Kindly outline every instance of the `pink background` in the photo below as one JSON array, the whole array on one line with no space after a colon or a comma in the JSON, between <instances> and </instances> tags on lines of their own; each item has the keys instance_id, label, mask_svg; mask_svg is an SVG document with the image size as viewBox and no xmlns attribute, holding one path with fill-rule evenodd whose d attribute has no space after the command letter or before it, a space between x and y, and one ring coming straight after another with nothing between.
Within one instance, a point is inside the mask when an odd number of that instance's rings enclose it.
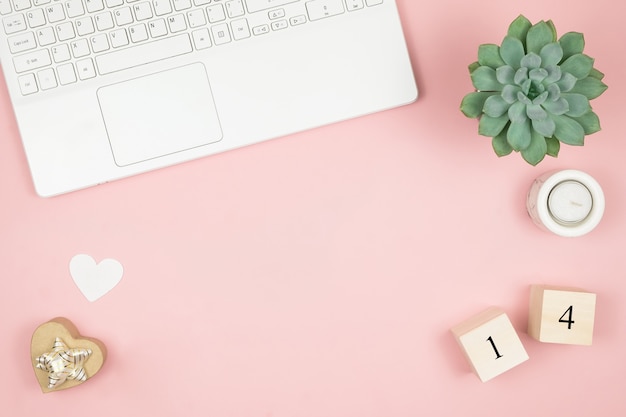
<instances>
[{"instance_id":1,"label":"pink background","mask_svg":"<svg viewBox=\"0 0 626 417\"><path fill-rule=\"evenodd\" d=\"M626 233L626 147L622 129L626 83L623 28L624 6L614 0L438 1L428 3L398 0L421 97L415 104L51 199L35 196L5 86L0 82L0 259L4 288L0 295L1 344L0 408L6 416L109 416L113 415L273 417L488 416L626 416L623 380L626 372L626 294L624 245ZM548 158L537 167L528 166L518 155L497 159L488 139L477 135L477 122L464 117L458 109L462 96L472 89L466 66L476 59L478 44L500 42L510 22L522 12L532 21L552 18L560 34L576 30L586 35L586 53L594 58L610 89L592 103L604 130L587 138L584 148L563 147L559 159ZM604 188L607 204L604 219L591 234L568 240L542 231L531 222L525 211L525 195L533 179L549 169L576 168L593 175ZM29 361L30 336L38 325L58 315L71 318L83 334L102 339L110 352L99 376L75 389L42 395ZM598 294L593 347L537 343L526 334L529 285L537 283L577 286ZM473 374L448 329L492 304L504 308L518 331L531 360L484 384ZM79 253L120 260L126 271L120 284L102 298L90 304L73 283L67 266L72 256Z\"/></svg>"}]
</instances>

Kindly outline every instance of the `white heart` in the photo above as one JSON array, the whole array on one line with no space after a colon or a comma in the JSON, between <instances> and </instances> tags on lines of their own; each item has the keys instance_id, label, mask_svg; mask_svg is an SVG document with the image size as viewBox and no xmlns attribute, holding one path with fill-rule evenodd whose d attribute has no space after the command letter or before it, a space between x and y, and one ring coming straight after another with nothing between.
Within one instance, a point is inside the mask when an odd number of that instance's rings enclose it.
<instances>
[{"instance_id":1,"label":"white heart","mask_svg":"<svg viewBox=\"0 0 626 417\"><path fill-rule=\"evenodd\" d=\"M107 293L119 283L123 274L123 267L120 262L114 259L105 259L97 264L91 256L84 254L79 254L72 258L69 265L70 273L75 283L86 298L92 302L98 299Z\"/></svg>"}]
</instances>

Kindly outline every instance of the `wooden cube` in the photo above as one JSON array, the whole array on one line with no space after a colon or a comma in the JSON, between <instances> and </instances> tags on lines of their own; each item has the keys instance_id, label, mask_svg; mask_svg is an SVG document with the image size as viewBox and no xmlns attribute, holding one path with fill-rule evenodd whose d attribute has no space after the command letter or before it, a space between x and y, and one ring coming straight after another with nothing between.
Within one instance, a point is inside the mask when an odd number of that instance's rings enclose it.
<instances>
[{"instance_id":1,"label":"wooden cube","mask_svg":"<svg viewBox=\"0 0 626 417\"><path fill-rule=\"evenodd\" d=\"M485 382L511 369L527 360L528 356L511 322L503 310L497 307L492 307L452 328L452 332L475 372L481 381Z\"/></svg>"},{"instance_id":2,"label":"wooden cube","mask_svg":"<svg viewBox=\"0 0 626 417\"><path fill-rule=\"evenodd\" d=\"M528 332L531 337L542 342L581 345L591 345L593 333L595 314L596 294L573 288L538 285L531 285Z\"/></svg>"}]
</instances>

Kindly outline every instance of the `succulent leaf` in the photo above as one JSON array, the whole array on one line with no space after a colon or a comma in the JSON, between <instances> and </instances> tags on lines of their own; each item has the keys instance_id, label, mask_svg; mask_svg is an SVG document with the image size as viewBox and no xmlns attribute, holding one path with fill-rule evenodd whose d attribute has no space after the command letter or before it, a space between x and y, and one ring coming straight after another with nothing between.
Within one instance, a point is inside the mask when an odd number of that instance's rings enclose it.
<instances>
[{"instance_id":1,"label":"succulent leaf","mask_svg":"<svg viewBox=\"0 0 626 417\"><path fill-rule=\"evenodd\" d=\"M557 41L557 31L555 26L552 20L549 20L546 22L552 32L552 37L554 41Z\"/></svg>"},{"instance_id":2,"label":"succulent leaf","mask_svg":"<svg viewBox=\"0 0 626 417\"><path fill-rule=\"evenodd\" d=\"M533 129L543 136L546 137L552 137L554 134L556 126L554 121L551 117L547 117L544 119L532 119L532 125Z\"/></svg>"},{"instance_id":3,"label":"succulent leaf","mask_svg":"<svg viewBox=\"0 0 626 417\"><path fill-rule=\"evenodd\" d=\"M527 68L531 70L540 68L541 64L541 58L538 54L531 52L523 57L520 62L520 65L525 68Z\"/></svg>"},{"instance_id":4,"label":"succulent leaf","mask_svg":"<svg viewBox=\"0 0 626 417\"><path fill-rule=\"evenodd\" d=\"M591 77L601 80L604 78L604 73L603 73L595 68L592 68L591 73L590 71L589 77Z\"/></svg>"},{"instance_id":5,"label":"succulent leaf","mask_svg":"<svg viewBox=\"0 0 626 417\"><path fill-rule=\"evenodd\" d=\"M491 67L495 69L506 64L502 59L500 55L500 46L493 44L484 44L479 46L478 53L478 63L482 66L487 66Z\"/></svg>"},{"instance_id":6,"label":"succulent leaf","mask_svg":"<svg viewBox=\"0 0 626 417\"><path fill-rule=\"evenodd\" d=\"M518 102L512 104L509 108L508 112L508 116L511 122L518 123L524 122L527 118L526 113L526 105L523 103L518 101Z\"/></svg>"},{"instance_id":7,"label":"succulent leaf","mask_svg":"<svg viewBox=\"0 0 626 417\"><path fill-rule=\"evenodd\" d=\"M520 61L525 55L524 44L523 46L522 41L517 38L508 36L504 38L504 39L500 48L500 54L505 63L510 66L516 69L520 68Z\"/></svg>"},{"instance_id":8,"label":"succulent leaf","mask_svg":"<svg viewBox=\"0 0 626 417\"><path fill-rule=\"evenodd\" d=\"M556 84L560 89L563 92L569 92L575 85L577 81L576 77L569 73L563 73L561 78L560 80L556 82Z\"/></svg>"},{"instance_id":9,"label":"succulent leaf","mask_svg":"<svg viewBox=\"0 0 626 417\"><path fill-rule=\"evenodd\" d=\"M548 73L548 75L544 81L547 85L551 85L556 82L560 80L562 76L562 72L560 66L549 65L544 67L544 68Z\"/></svg>"},{"instance_id":10,"label":"succulent leaf","mask_svg":"<svg viewBox=\"0 0 626 417\"><path fill-rule=\"evenodd\" d=\"M588 76L590 72L593 67L594 60L591 58L583 54L575 54L566 59L561 65L561 70L572 75L578 79L582 79Z\"/></svg>"},{"instance_id":11,"label":"succulent leaf","mask_svg":"<svg viewBox=\"0 0 626 417\"><path fill-rule=\"evenodd\" d=\"M498 93L490 92L473 92L469 93L463 98L460 109L466 117L473 118L478 118L482 113L485 102L489 97Z\"/></svg>"},{"instance_id":12,"label":"succulent leaf","mask_svg":"<svg viewBox=\"0 0 626 417\"><path fill-rule=\"evenodd\" d=\"M541 21L531 27L528 31L526 39L526 51L529 53L539 54L542 48L548 44L556 41L553 30L548 23Z\"/></svg>"},{"instance_id":13,"label":"succulent leaf","mask_svg":"<svg viewBox=\"0 0 626 417\"><path fill-rule=\"evenodd\" d=\"M502 116L509 110L510 104L505 101L500 95L493 95L489 97L485 102L483 110L485 114L491 117L497 118Z\"/></svg>"},{"instance_id":14,"label":"succulent leaf","mask_svg":"<svg viewBox=\"0 0 626 417\"><path fill-rule=\"evenodd\" d=\"M529 73L529 78L543 87L543 84L539 84L541 83L547 78L549 74L547 70L543 68L533 68Z\"/></svg>"},{"instance_id":15,"label":"succulent leaf","mask_svg":"<svg viewBox=\"0 0 626 417\"><path fill-rule=\"evenodd\" d=\"M502 116L497 118L493 118L483 114L480 118L479 122L479 126L478 133L483 136L487 136L491 137L496 136L501 133L506 126L510 122L506 114Z\"/></svg>"},{"instance_id":16,"label":"succulent leaf","mask_svg":"<svg viewBox=\"0 0 626 417\"><path fill-rule=\"evenodd\" d=\"M531 133L531 140L529 146L521 151L521 154L525 161L534 166L543 160L547 152L547 146L545 138L537 132L533 131Z\"/></svg>"},{"instance_id":17,"label":"succulent leaf","mask_svg":"<svg viewBox=\"0 0 626 417\"><path fill-rule=\"evenodd\" d=\"M546 137L546 141L547 149L546 153L551 156L553 157L557 157L560 150L560 144L559 140L552 136L550 137Z\"/></svg>"},{"instance_id":18,"label":"succulent leaf","mask_svg":"<svg viewBox=\"0 0 626 417\"><path fill-rule=\"evenodd\" d=\"M470 74L474 72L475 70L481 66L479 62L477 61L473 63L469 65L468 64L468 69Z\"/></svg>"},{"instance_id":19,"label":"succulent leaf","mask_svg":"<svg viewBox=\"0 0 626 417\"><path fill-rule=\"evenodd\" d=\"M506 137L508 137L505 130L498 135L492 138L492 146L497 156L501 157L509 154L514 150L511 146L507 141Z\"/></svg>"},{"instance_id":20,"label":"succulent leaf","mask_svg":"<svg viewBox=\"0 0 626 417\"><path fill-rule=\"evenodd\" d=\"M526 112L528 117L534 122L534 121L538 121L545 120L548 116L547 112L538 104L532 104L528 106L527 105Z\"/></svg>"},{"instance_id":21,"label":"succulent leaf","mask_svg":"<svg viewBox=\"0 0 626 417\"><path fill-rule=\"evenodd\" d=\"M496 70L490 67L485 66L481 66L471 73L471 77L474 87L479 91L501 91L503 87L498 81L496 75Z\"/></svg>"},{"instance_id":22,"label":"succulent leaf","mask_svg":"<svg viewBox=\"0 0 626 417\"><path fill-rule=\"evenodd\" d=\"M599 118L592 110L580 117L574 118L583 128L586 135L589 135L597 132L601 130Z\"/></svg>"},{"instance_id":23,"label":"succulent leaf","mask_svg":"<svg viewBox=\"0 0 626 417\"><path fill-rule=\"evenodd\" d=\"M591 110L591 107L587 98L587 97L581 94L566 93L561 96L568 102L569 110L565 114L571 117L579 117Z\"/></svg>"},{"instance_id":24,"label":"succulent leaf","mask_svg":"<svg viewBox=\"0 0 626 417\"><path fill-rule=\"evenodd\" d=\"M527 81L522 87L522 89L520 93L518 93L517 98L520 103L521 101L521 104L528 105L532 104L532 100L528 97L530 89L531 84L531 80L527 80Z\"/></svg>"},{"instance_id":25,"label":"succulent leaf","mask_svg":"<svg viewBox=\"0 0 626 417\"><path fill-rule=\"evenodd\" d=\"M582 94L590 100L596 98L602 94L607 88L606 84L605 84L600 80L591 76L577 81L576 85L568 92Z\"/></svg>"},{"instance_id":26,"label":"succulent leaf","mask_svg":"<svg viewBox=\"0 0 626 417\"><path fill-rule=\"evenodd\" d=\"M585 43L583 34L576 32L568 32L559 39L559 43L564 51L563 59L566 59L573 55L582 53L584 49Z\"/></svg>"},{"instance_id":27,"label":"succulent leaf","mask_svg":"<svg viewBox=\"0 0 626 417\"><path fill-rule=\"evenodd\" d=\"M508 29L507 35L511 37L519 39L525 46L526 39L528 31L531 28L532 24L524 15L520 15L512 22Z\"/></svg>"},{"instance_id":28,"label":"succulent leaf","mask_svg":"<svg viewBox=\"0 0 626 417\"><path fill-rule=\"evenodd\" d=\"M501 95L504 100L509 104L512 104L517 101L517 97L519 92L521 92L521 88L517 86L509 84L505 85L502 91Z\"/></svg>"},{"instance_id":29,"label":"succulent leaf","mask_svg":"<svg viewBox=\"0 0 626 417\"><path fill-rule=\"evenodd\" d=\"M548 94L549 92L548 100L553 101L557 101L560 97L561 91L557 84L552 83L554 84L549 84L547 88Z\"/></svg>"},{"instance_id":30,"label":"succulent leaf","mask_svg":"<svg viewBox=\"0 0 626 417\"><path fill-rule=\"evenodd\" d=\"M516 72L514 78L514 83L520 86L521 87L528 79L528 72L529 72L528 68L519 68Z\"/></svg>"},{"instance_id":31,"label":"succulent leaf","mask_svg":"<svg viewBox=\"0 0 626 417\"><path fill-rule=\"evenodd\" d=\"M532 100L532 105L539 105L543 104L546 100L549 94L547 91L544 91ZM532 106L527 106L530 107Z\"/></svg>"},{"instance_id":32,"label":"succulent leaf","mask_svg":"<svg viewBox=\"0 0 626 417\"><path fill-rule=\"evenodd\" d=\"M506 65L502 65L496 69L496 78L502 85L507 86L514 83L515 75L515 70L510 66Z\"/></svg>"},{"instance_id":33,"label":"succulent leaf","mask_svg":"<svg viewBox=\"0 0 626 417\"><path fill-rule=\"evenodd\" d=\"M555 137L562 142L570 145L581 146L584 144L584 129L576 120L564 115L558 116L554 115L553 119L555 123Z\"/></svg>"},{"instance_id":34,"label":"succulent leaf","mask_svg":"<svg viewBox=\"0 0 626 417\"><path fill-rule=\"evenodd\" d=\"M563 57L563 50L561 46L558 42L553 42L544 46L539 53L540 58L541 56L542 65L544 68L558 65L561 61Z\"/></svg>"},{"instance_id":35,"label":"succulent leaf","mask_svg":"<svg viewBox=\"0 0 626 417\"><path fill-rule=\"evenodd\" d=\"M564 114L569 111L569 102L560 96L557 100L550 100L546 101L541 105L550 113L559 116Z\"/></svg>"},{"instance_id":36,"label":"succulent leaf","mask_svg":"<svg viewBox=\"0 0 626 417\"><path fill-rule=\"evenodd\" d=\"M507 132L507 141L515 151L520 151L527 148L530 144L531 140L531 121L527 119L520 122L516 122L512 121Z\"/></svg>"}]
</instances>

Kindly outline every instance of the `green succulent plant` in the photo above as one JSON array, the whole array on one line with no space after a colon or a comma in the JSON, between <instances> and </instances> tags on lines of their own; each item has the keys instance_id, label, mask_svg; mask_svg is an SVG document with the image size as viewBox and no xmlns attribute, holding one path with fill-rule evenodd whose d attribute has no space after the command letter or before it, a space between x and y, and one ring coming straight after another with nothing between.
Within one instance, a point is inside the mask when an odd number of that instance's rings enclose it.
<instances>
[{"instance_id":1,"label":"green succulent plant","mask_svg":"<svg viewBox=\"0 0 626 417\"><path fill-rule=\"evenodd\" d=\"M468 94L462 99L461 110L468 118L479 118L478 134L492 138L492 146L497 156L505 156L514 151L519 152L528 163L535 165L544 159L546 154L555 157L559 154L561 142L570 145L584 145L584 136L600 131L599 119L590 106L590 100L599 97L608 87L602 82L604 74L594 68L594 60L583 53L585 40L581 33L570 32L557 39L556 30L552 21L542 21L533 25L528 19L521 15L511 23L501 45L489 44L480 45L478 51L478 61L468 66L475 91Z\"/></svg>"}]
</instances>

